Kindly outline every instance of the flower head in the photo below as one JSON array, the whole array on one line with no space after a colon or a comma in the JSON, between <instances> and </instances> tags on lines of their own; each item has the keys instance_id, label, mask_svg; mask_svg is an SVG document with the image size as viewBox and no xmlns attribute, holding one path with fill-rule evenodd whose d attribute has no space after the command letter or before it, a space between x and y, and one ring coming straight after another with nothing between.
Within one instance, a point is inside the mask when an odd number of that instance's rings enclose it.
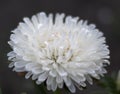
<instances>
[{"instance_id":1,"label":"flower head","mask_svg":"<svg viewBox=\"0 0 120 94\"><path fill-rule=\"evenodd\" d=\"M14 67L13 70L17 72L27 72L26 76L25 77L27 78L32 77L33 81L35 79L37 84L41 84L42 82L46 82L47 88L49 90L53 90L54 92L57 88L63 88L64 83L68 88L71 92L75 92L76 88L75 87L81 88L86 86L85 81L87 80L91 85L92 83L92 77L99 79L106 71L103 66L107 63L109 63L108 58L109 60L109 51L105 41L105 37L103 37L103 33L101 32L97 29L96 28L94 24L87 24L87 21L79 20L79 18L77 17L66 16L63 14L56 14L56 15L53 20L53 14L49 14L48 16L43 12L42 12L35 15L33 15L31 19L27 18L23 18L24 22L19 23L18 27L14 30L12 31L13 33L10 37L9 45L12 47L13 51L9 52L8 55L8 59L12 61L12 63L10 63L9 67Z\"/></svg>"}]
</instances>

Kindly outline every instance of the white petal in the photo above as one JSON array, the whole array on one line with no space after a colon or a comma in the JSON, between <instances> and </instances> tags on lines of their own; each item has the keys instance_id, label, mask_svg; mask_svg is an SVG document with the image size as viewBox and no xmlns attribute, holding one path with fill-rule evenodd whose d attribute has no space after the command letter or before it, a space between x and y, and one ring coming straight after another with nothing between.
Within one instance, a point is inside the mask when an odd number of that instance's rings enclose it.
<instances>
[{"instance_id":1,"label":"white petal","mask_svg":"<svg viewBox=\"0 0 120 94\"><path fill-rule=\"evenodd\" d=\"M51 90L51 85L47 85L47 90Z\"/></svg>"},{"instance_id":2,"label":"white petal","mask_svg":"<svg viewBox=\"0 0 120 94\"><path fill-rule=\"evenodd\" d=\"M25 76L26 79L30 78L30 77L32 74L32 72L28 72Z\"/></svg>"},{"instance_id":3,"label":"white petal","mask_svg":"<svg viewBox=\"0 0 120 94\"><path fill-rule=\"evenodd\" d=\"M86 87L86 86L85 82L81 82L79 83L82 87Z\"/></svg>"},{"instance_id":4,"label":"white petal","mask_svg":"<svg viewBox=\"0 0 120 94\"><path fill-rule=\"evenodd\" d=\"M33 74L39 74L44 72L44 70L43 70L38 66L31 69L31 70Z\"/></svg>"},{"instance_id":5,"label":"white petal","mask_svg":"<svg viewBox=\"0 0 120 94\"><path fill-rule=\"evenodd\" d=\"M42 12L37 15L38 17L39 23L43 24L41 25L44 26L42 25L47 25L47 21L48 23L47 19L48 20L45 13L43 12ZM39 25L38 28L41 28Z\"/></svg>"},{"instance_id":6,"label":"white petal","mask_svg":"<svg viewBox=\"0 0 120 94\"><path fill-rule=\"evenodd\" d=\"M36 83L36 84L40 85L42 82L37 80Z\"/></svg>"},{"instance_id":7,"label":"white petal","mask_svg":"<svg viewBox=\"0 0 120 94\"><path fill-rule=\"evenodd\" d=\"M63 83L63 80L61 76L57 75L56 80L57 83Z\"/></svg>"},{"instance_id":8,"label":"white petal","mask_svg":"<svg viewBox=\"0 0 120 94\"><path fill-rule=\"evenodd\" d=\"M91 84L92 86L93 82L92 78L88 75L86 75L86 79L89 83L90 84Z\"/></svg>"},{"instance_id":9,"label":"white petal","mask_svg":"<svg viewBox=\"0 0 120 94\"><path fill-rule=\"evenodd\" d=\"M70 75L71 79L75 81L76 83L80 83L80 79L81 80L78 76L74 76Z\"/></svg>"},{"instance_id":10,"label":"white petal","mask_svg":"<svg viewBox=\"0 0 120 94\"><path fill-rule=\"evenodd\" d=\"M52 69L49 73L50 76L55 77L57 76L56 70Z\"/></svg>"},{"instance_id":11,"label":"white petal","mask_svg":"<svg viewBox=\"0 0 120 94\"><path fill-rule=\"evenodd\" d=\"M66 85L66 86L70 86L72 83L70 78L68 77L63 77L64 81Z\"/></svg>"},{"instance_id":12,"label":"white petal","mask_svg":"<svg viewBox=\"0 0 120 94\"><path fill-rule=\"evenodd\" d=\"M57 84L55 80L55 79L54 77L53 83L51 84L51 88L54 92L57 88Z\"/></svg>"},{"instance_id":13,"label":"white petal","mask_svg":"<svg viewBox=\"0 0 120 94\"><path fill-rule=\"evenodd\" d=\"M68 85L68 89L73 93L77 92L76 91L76 88L75 87L72 83L69 87Z\"/></svg>"},{"instance_id":14,"label":"white petal","mask_svg":"<svg viewBox=\"0 0 120 94\"><path fill-rule=\"evenodd\" d=\"M25 66L27 63L23 61L17 61L19 62L15 62L14 66L18 68L20 68L25 67Z\"/></svg>"},{"instance_id":15,"label":"white petal","mask_svg":"<svg viewBox=\"0 0 120 94\"><path fill-rule=\"evenodd\" d=\"M59 24L63 24L63 19L65 15L63 14L56 14L55 21L55 25L59 26Z\"/></svg>"},{"instance_id":16,"label":"white petal","mask_svg":"<svg viewBox=\"0 0 120 94\"><path fill-rule=\"evenodd\" d=\"M31 70L33 67L37 67L39 65L35 63L29 63L25 66L26 70L31 71Z\"/></svg>"},{"instance_id":17,"label":"white petal","mask_svg":"<svg viewBox=\"0 0 120 94\"><path fill-rule=\"evenodd\" d=\"M39 25L37 17L34 15L33 15L31 20L32 20L34 26L37 31L38 29L38 23Z\"/></svg>"},{"instance_id":18,"label":"white petal","mask_svg":"<svg viewBox=\"0 0 120 94\"><path fill-rule=\"evenodd\" d=\"M14 62L10 63L8 67L11 68L14 66Z\"/></svg>"},{"instance_id":19,"label":"white petal","mask_svg":"<svg viewBox=\"0 0 120 94\"><path fill-rule=\"evenodd\" d=\"M57 71L60 76L67 76L67 73L62 67L58 67Z\"/></svg>"},{"instance_id":20,"label":"white petal","mask_svg":"<svg viewBox=\"0 0 120 94\"><path fill-rule=\"evenodd\" d=\"M48 76L48 73L47 72L43 72L45 73L40 74L38 78L38 81L42 82L46 80Z\"/></svg>"},{"instance_id":21,"label":"white petal","mask_svg":"<svg viewBox=\"0 0 120 94\"><path fill-rule=\"evenodd\" d=\"M16 54L12 51L8 53L7 56L14 57Z\"/></svg>"},{"instance_id":22,"label":"white petal","mask_svg":"<svg viewBox=\"0 0 120 94\"><path fill-rule=\"evenodd\" d=\"M50 76L48 76L46 83L47 85L51 85L53 81L54 78Z\"/></svg>"},{"instance_id":23,"label":"white petal","mask_svg":"<svg viewBox=\"0 0 120 94\"><path fill-rule=\"evenodd\" d=\"M39 76L40 75L35 75L35 73L32 77L32 80L36 80Z\"/></svg>"},{"instance_id":24,"label":"white petal","mask_svg":"<svg viewBox=\"0 0 120 94\"><path fill-rule=\"evenodd\" d=\"M82 74L78 73L79 78L81 82L86 80L86 77Z\"/></svg>"},{"instance_id":25,"label":"white petal","mask_svg":"<svg viewBox=\"0 0 120 94\"><path fill-rule=\"evenodd\" d=\"M13 70L13 71L20 72L24 72L25 70L25 68L18 68L14 67Z\"/></svg>"},{"instance_id":26,"label":"white petal","mask_svg":"<svg viewBox=\"0 0 120 94\"><path fill-rule=\"evenodd\" d=\"M63 88L63 82L58 84L57 84L59 88Z\"/></svg>"},{"instance_id":27,"label":"white petal","mask_svg":"<svg viewBox=\"0 0 120 94\"><path fill-rule=\"evenodd\" d=\"M34 26L33 25L29 18L25 18L23 19L25 22L29 27L31 29L35 32Z\"/></svg>"}]
</instances>

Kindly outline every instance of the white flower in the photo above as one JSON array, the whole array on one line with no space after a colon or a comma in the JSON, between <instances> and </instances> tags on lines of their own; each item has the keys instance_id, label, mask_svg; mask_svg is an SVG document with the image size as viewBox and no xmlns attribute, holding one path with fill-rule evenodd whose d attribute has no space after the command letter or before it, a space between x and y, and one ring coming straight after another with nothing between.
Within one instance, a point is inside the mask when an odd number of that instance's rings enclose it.
<instances>
[{"instance_id":1,"label":"white flower","mask_svg":"<svg viewBox=\"0 0 120 94\"><path fill-rule=\"evenodd\" d=\"M10 37L9 45L12 47L13 51L11 51L8 55L8 59L12 61L12 63L10 63L9 67L14 67L13 70L17 72L28 72L25 77L27 78L32 77L33 81L35 79L37 84L41 84L42 82L46 82L47 88L49 90L53 90L54 92L57 88L63 88L64 83L72 93L76 91L75 85L76 86L81 89L81 88L86 86L85 81L87 80L91 85L92 83L92 77L99 79L106 71L103 66L110 62L106 59L109 59L109 52L108 47L105 43L105 37L103 37L103 33L96 29L95 25L93 24L88 25L86 21L80 20L79 22L78 17L70 17L72 16L63 17L66 15L62 14L57 14L53 19L53 14L49 14L48 16L43 12L40 13L31 17L31 19L27 18L23 18L24 22L20 22L18 26L15 30L11 31L13 32Z\"/></svg>"}]
</instances>

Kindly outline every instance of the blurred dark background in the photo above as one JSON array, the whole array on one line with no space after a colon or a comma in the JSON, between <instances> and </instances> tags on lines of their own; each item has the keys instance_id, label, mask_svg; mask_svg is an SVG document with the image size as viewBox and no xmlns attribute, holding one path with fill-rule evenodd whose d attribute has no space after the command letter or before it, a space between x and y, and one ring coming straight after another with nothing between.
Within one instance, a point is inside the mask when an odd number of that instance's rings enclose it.
<instances>
[{"instance_id":1,"label":"blurred dark background","mask_svg":"<svg viewBox=\"0 0 120 94\"><path fill-rule=\"evenodd\" d=\"M23 92L27 92L27 94L35 94L34 91L33 86L30 79L28 80L27 80L23 77L18 76L18 74L14 72L11 71L13 70L8 68L8 63L6 54L11 50L7 42L11 33L10 31L17 27L18 23L21 21L23 17L30 17L35 14L39 12L43 11L47 13L54 13L54 14L58 12L68 14L66 15L78 16L82 19L86 20L87 19L89 23L95 23L98 29L99 28L103 33L104 31L104 35L106 38L107 43L109 46L111 59L110 60L111 64L107 69L109 74L114 71L118 71L120 68L120 0L0 0L0 88L2 89L3 93L4 94L20 94ZM95 91L101 89L95 85L89 86L89 84L87 89L76 93L77 94L93 94L91 93Z\"/></svg>"}]
</instances>

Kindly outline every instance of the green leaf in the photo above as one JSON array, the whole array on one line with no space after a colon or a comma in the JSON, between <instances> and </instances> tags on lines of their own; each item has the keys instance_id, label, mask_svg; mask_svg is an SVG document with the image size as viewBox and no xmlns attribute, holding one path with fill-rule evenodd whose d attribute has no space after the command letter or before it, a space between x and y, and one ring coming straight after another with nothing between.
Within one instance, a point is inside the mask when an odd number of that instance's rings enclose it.
<instances>
[{"instance_id":1,"label":"green leaf","mask_svg":"<svg viewBox=\"0 0 120 94\"><path fill-rule=\"evenodd\" d=\"M103 78L103 79L99 81L98 85L106 89L107 90L108 94L119 94L117 90L116 84L116 80L114 76L113 78L113 74L112 76L107 76Z\"/></svg>"}]
</instances>

